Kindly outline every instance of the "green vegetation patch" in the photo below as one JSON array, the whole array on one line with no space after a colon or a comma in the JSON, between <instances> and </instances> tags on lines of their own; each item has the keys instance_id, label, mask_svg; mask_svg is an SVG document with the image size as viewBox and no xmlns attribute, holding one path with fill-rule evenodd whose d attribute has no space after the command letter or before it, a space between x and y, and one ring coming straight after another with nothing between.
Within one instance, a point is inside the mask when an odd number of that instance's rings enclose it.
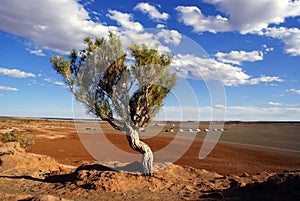
<instances>
[{"instance_id":1,"label":"green vegetation patch","mask_svg":"<svg viewBox=\"0 0 300 201\"><path fill-rule=\"evenodd\" d=\"M13 130L13 131L5 133L2 136L2 141L5 142L19 142L21 147L25 149L26 149L32 145L34 144L35 140L33 135L31 134L26 133L24 134L19 134L15 131L17 130Z\"/></svg>"}]
</instances>

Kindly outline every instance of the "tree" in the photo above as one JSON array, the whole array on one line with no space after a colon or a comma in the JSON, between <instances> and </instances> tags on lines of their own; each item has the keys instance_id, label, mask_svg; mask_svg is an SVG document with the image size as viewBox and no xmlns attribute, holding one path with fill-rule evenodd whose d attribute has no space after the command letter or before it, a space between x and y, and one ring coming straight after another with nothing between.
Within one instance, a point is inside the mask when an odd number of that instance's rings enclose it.
<instances>
[{"instance_id":1,"label":"tree","mask_svg":"<svg viewBox=\"0 0 300 201\"><path fill-rule=\"evenodd\" d=\"M150 147L144 142L139 139L139 129L147 126L161 107L165 98L173 88L177 79L175 73L172 74L167 70L173 58L168 54L162 54L155 48L149 48L144 44L140 45L132 44L129 48L130 57L128 58L122 47L120 39L110 31L107 41L104 37L92 39L89 37L85 38L86 48L79 51L73 49L68 58L61 56L53 56L50 60L54 69L61 75L71 91L74 95L77 101L82 102L86 107L88 112L93 114L107 122L115 129L125 132L130 146L134 150L144 155L142 159L143 175L152 175L153 154Z\"/></svg>"}]
</instances>

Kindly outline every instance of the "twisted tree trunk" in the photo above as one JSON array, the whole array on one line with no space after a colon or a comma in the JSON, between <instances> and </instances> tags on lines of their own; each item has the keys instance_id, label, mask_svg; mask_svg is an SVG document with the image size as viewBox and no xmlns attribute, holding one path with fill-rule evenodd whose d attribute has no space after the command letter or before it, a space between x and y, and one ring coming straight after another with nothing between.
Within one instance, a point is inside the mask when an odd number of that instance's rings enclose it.
<instances>
[{"instance_id":1,"label":"twisted tree trunk","mask_svg":"<svg viewBox=\"0 0 300 201\"><path fill-rule=\"evenodd\" d=\"M136 151L142 154L143 154L142 161L142 166L143 170L142 171L143 175L147 176L151 176L152 174L153 158L153 154L151 148L145 143L140 140L139 137L138 131L131 126L132 125L127 125L126 133L127 139L131 148Z\"/></svg>"}]
</instances>

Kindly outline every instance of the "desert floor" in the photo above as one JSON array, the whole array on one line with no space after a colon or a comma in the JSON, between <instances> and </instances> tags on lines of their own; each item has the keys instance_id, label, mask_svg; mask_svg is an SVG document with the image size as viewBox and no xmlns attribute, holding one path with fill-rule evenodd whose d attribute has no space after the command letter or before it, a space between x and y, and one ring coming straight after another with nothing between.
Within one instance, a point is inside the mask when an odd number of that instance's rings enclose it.
<instances>
[{"instance_id":1,"label":"desert floor","mask_svg":"<svg viewBox=\"0 0 300 201\"><path fill-rule=\"evenodd\" d=\"M180 159L175 162L176 167L191 168L190 171L205 171L212 172L216 175L223 175L230 177L230 175L247 176L267 174L270 176L274 174L281 174L300 170L300 123L294 122L283 122L279 123L265 122L229 122L225 123L223 132L218 143L206 158L199 160L198 155L206 133L203 129L209 128L209 122L203 122L198 123L192 122L178 123L180 122L163 122L164 125L154 126L141 133L141 138L148 143L154 152L161 150L166 146L171 143L177 132L170 132L171 128L175 130L184 129L183 135L189 136L188 128L197 126L202 131L195 133L195 138L190 146ZM77 167L83 164L96 161L94 157L85 149L77 133L76 126L80 125L81 131L80 135L93 135L97 134L96 129L92 127L96 123L86 122L74 122L73 120L5 118L0 118L0 134L14 130L18 133L32 133L35 137L35 144L25 151L28 153L40 154L49 156L55 159L58 163ZM115 147L129 153L135 153L130 150L124 134L113 130L108 124L101 122L97 124L104 135ZM111 157L109 152L102 154L103 161L107 155L108 160ZM181 169L175 169L180 174L184 174L185 170ZM156 191L155 198L160 199L163 194L158 196ZM159 134L152 137L148 137L154 132ZM194 196L183 196L182 197L194 199ZM119 199L123 199L127 196L120 195ZM164 178L168 177L165 171ZM185 175L186 178L192 175ZM186 141L183 137L182 142ZM174 152L176 155L176 148ZM5 180L6 183L10 181ZM186 190L185 193L190 191Z\"/></svg>"},{"instance_id":2,"label":"desert floor","mask_svg":"<svg viewBox=\"0 0 300 201\"><path fill-rule=\"evenodd\" d=\"M263 171L274 172L280 172L284 170L289 170L300 169L300 123L248 123L232 122L224 125L224 130L218 143L210 154L204 159L200 160L198 156L205 134L204 129L209 127L209 122L202 122L198 126L202 131L197 134L196 138L187 151L175 164L180 165L187 165L199 169L205 169L222 174L235 174L239 175L245 172L252 174L258 173ZM93 161L95 160L84 147L78 136L75 126L80 124L80 127L86 129L86 133L93 133L92 127L90 122L78 122L62 120L26 119L4 119L0 124L0 134L15 129L19 133L30 133L35 135L35 144L27 150L29 152L47 155L52 157L62 164L75 165L79 165L84 161ZM147 134L141 133L141 138L148 143L154 152L161 149L170 143L176 133L164 132L170 129L172 123L167 123L159 127L159 134L151 138L147 137ZM100 126L105 135L113 145L127 152L134 153L130 149L124 134L114 131L107 123L100 123ZM195 123L187 122L180 126L184 130L191 127L195 127ZM178 123L175 123L174 130L178 127ZM108 160L110 154L108 150L107 156ZM102 153L105 160L106 153ZM150 132L155 129L148 128ZM177 153L175 149L174 155Z\"/></svg>"}]
</instances>

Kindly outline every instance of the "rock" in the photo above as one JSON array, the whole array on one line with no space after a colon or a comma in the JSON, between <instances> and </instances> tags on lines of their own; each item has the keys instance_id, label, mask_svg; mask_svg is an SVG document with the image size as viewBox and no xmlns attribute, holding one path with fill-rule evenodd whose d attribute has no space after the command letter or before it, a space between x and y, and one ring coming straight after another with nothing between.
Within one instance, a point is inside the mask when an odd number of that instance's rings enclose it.
<instances>
[{"instance_id":1,"label":"rock","mask_svg":"<svg viewBox=\"0 0 300 201\"><path fill-rule=\"evenodd\" d=\"M68 200L60 198L55 197L50 195L38 195L40 196L33 197L27 200L30 201L68 201Z\"/></svg>"},{"instance_id":2,"label":"rock","mask_svg":"<svg viewBox=\"0 0 300 201\"><path fill-rule=\"evenodd\" d=\"M242 177L249 177L250 175L248 173L244 172L241 176Z\"/></svg>"},{"instance_id":3,"label":"rock","mask_svg":"<svg viewBox=\"0 0 300 201\"><path fill-rule=\"evenodd\" d=\"M36 171L44 172L53 171L59 170L60 166L60 164L58 163L52 158L48 156L28 153L26 153L24 149L20 147L20 144L15 142L11 142L7 143L1 143L0 146L0 172L5 172L9 171L14 172L15 175L19 170L25 171L23 170L25 170L29 172Z\"/></svg>"},{"instance_id":4,"label":"rock","mask_svg":"<svg viewBox=\"0 0 300 201\"><path fill-rule=\"evenodd\" d=\"M0 192L0 200L10 201L14 200L12 201L19 200L24 200L24 201L29 199L33 196L29 195L23 194L12 194L8 193Z\"/></svg>"},{"instance_id":5,"label":"rock","mask_svg":"<svg viewBox=\"0 0 300 201\"><path fill-rule=\"evenodd\" d=\"M239 185L240 187L244 187L248 184L245 182L240 182Z\"/></svg>"},{"instance_id":6,"label":"rock","mask_svg":"<svg viewBox=\"0 0 300 201\"><path fill-rule=\"evenodd\" d=\"M21 147L19 142L13 142L1 143L0 141L0 156L7 154L8 155L15 155L16 153L20 153L24 154L25 152L26 151L22 148Z\"/></svg>"}]
</instances>

